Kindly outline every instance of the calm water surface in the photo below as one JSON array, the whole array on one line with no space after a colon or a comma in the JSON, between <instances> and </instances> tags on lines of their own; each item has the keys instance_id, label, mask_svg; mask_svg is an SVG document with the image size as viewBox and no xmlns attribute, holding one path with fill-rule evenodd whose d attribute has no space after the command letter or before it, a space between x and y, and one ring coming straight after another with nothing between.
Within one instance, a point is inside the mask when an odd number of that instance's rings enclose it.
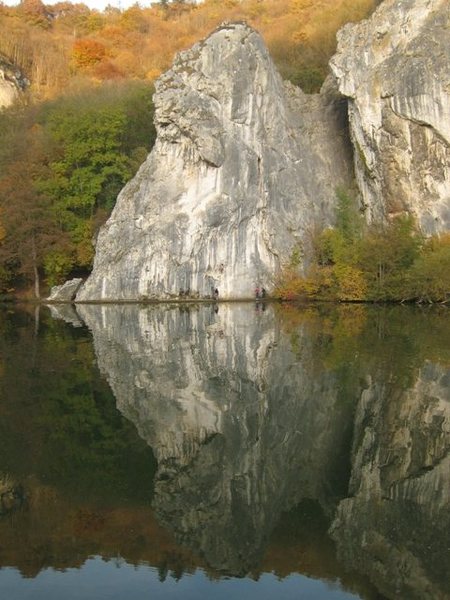
<instances>
[{"instance_id":1,"label":"calm water surface","mask_svg":"<svg viewBox=\"0 0 450 600\"><path fill-rule=\"evenodd\" d=\"M450 599L450 311L440 308L339 306L298 309L258 304L219 304L194 306L82 306L34 311L0 308L0 598L10 600L193 599L264 598L321 600Z\"/></svg>"}]
</instances>

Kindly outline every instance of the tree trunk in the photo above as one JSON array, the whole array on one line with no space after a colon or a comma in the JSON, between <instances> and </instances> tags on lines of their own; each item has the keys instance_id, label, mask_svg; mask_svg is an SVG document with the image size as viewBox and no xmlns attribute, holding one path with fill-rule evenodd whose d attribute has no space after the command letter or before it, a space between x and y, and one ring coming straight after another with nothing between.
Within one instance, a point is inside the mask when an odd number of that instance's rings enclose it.
<instances>
[{"instance_id":1,"label":"tree trunk","mask_svg":"<svg viewBox=\"0 0 450 600\"><path fill-rule=\"evenodd\" d=\"M34 290L36 299L40 299L40 287L39 274L37 262L37 257L36 246L35 235L33 232L32 237L32 260L34 276Z\"/></svg>"}]
</instances>

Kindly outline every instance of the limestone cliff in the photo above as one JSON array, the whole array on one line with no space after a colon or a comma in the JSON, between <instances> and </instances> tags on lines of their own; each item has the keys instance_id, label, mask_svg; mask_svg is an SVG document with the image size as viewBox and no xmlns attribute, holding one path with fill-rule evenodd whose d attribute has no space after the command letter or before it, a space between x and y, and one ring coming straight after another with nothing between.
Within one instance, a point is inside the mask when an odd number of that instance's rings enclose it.
<instances>
[{"instance_id":1,"label":"limestone cliff","mask_svg":"<svg viewBox=\"0 0 450 600\"><path fill-rule=\"evenodd\" d=\"M155 97L157 140L152 152L135 177L121 192L111 217L99 234L93 272L77 296L77 301L166 298L180 293L204 297L218 289L221 298L250 297L256 285L270 289L281 268L293 254L302 255L306 267L312 233L334 223L336 187L349 186L356 174L362 207L369 222L382 222L404 211L412 214L425 235L450 229L450 8L448 0L385 0L368 21L344 27L338 36L338 49L330 64L332 72L319 95L308 96L293 86L282 82L259 35L243 23L223 25L209 37L177 57L171 70L158 79Z\"/></svg>"},{"instance_id":2,"label":"limestone cliff","mask_svg":"<svg viewBox=\"0 0 450 600\"><path fill-rule=\"evenodd\" d=\"M113 214L98 236L93 273L77 297L78 301L105 299L131 299L165 297L189 290L193 295L208 296L217 287L221 297L250 297L256 285L270 287L283 262L287 262L293 251L306 250L313 230L333 223L335 187L347 184L352 177L344 107L334 92L331 79L322 95L309 97L290 85L284 85L271 60L260 36L245 24L223 25L209 37L177 57L171 70L158 80L154 97L157 140L154 149L135 177L120 193Z\"/></svg>"},{"instance_id":3,"label":"limestone cliff","mask_svg":"<svg viewBox=\"0 0 450 600\"><path fill-rule=\"evenodd\" d=\"M355 25L347 25L338 33L338 50L330 64L338 82L340 92L349 99L349 118L354 151L357 178L368 219L377 221L406 210L414 215L422 230L427 234L448 230L450 226L450 7L448 0L385 0L369 20Z\"/></svg>"},{"instance_id":4,"label":"limestone cliff","mask_svg":"<svg viewBox=\"0 0 450 600\"><path fill-rule=\"evenodd\" d=\"M23 75L18 68L5 58L0 55L0 109L9 107L13 104L28 85L30 83Z\"/></svg>"}]
</instances>

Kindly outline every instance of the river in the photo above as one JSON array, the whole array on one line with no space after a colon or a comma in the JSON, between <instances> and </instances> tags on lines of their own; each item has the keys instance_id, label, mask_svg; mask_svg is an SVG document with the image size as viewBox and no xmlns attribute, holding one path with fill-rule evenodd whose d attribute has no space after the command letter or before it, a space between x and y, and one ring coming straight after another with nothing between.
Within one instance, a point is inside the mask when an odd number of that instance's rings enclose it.
<instances>
[{"instance_id":1,"label":"river","mask_svg":"<svg viewBox=\"0 0 450 600\"><path fill-rule=\"evenodd\" d=\"M450 590L450 312L439 307L339 305L296 307L267 303L163 304L159 305L91 305L31 308L0 307L0 597L10 600L100 600L264 598L322 600L449 599Z\"/></svg>"}]
</instances>

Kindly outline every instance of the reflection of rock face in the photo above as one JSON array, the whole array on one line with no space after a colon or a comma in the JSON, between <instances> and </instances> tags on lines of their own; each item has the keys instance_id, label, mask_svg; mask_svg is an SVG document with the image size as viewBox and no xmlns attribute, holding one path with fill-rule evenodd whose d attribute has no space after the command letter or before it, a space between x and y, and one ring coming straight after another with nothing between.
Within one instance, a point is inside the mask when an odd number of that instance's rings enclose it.
<instances>
[{"instance_id":1,"label":"reflection of rock face","mask_svg":"<svg viewBox=\"0 0 450 600\"><path fill-rule=\"evenodd\" d=\"M374 383L363 393L356 416L350 492L351 497L340 503L332 529L340 557L348 564L369 575L375 585L390 598L395 589L395 597L437 600L447 598L450 582L447 561L450 523L450 371L431 363L425 363L414 386L404 393L394 394L386 384Z\"/></svg>"},{"instance_id":2,"label":"reflection of rock face","mask_svg":"<svg viewBox=\"0 0 450 600\"><path fill-rule=\"evenodd\" d=\"M342 467L341 452L345 443L351 405L338 406L336 377L320 368L320 377L311 350L311 340L299 329L300 359L292 353L289 338L280 331L271 309L258 315L251 305L221 307L217 316L211 307L203 306L200 310L143 309L133 306L81 306L80 313L93 332L98 361L114 392L120 410L135 423L140 433L152 447L159 464L154 503L162 521L175 531L180 540L204 554L208 563L220 571L243 574L256 564L268 535L282 512L306 497L332 502L334 473Z\"/></svg>"},{"instance_id":3,"label":"reflection of rock face","mask_svg":"<svg viewBox=\"0 0 450 600\"><path fill-rule=\"evenodd\" d=\"M142 309L135 306L79 306L79 311L93 332L98 361L114 392L119 409L132 421L152 448L158 461L154 503L160 521L175 532L178 540L203 555L208 565L224 573L244 574L258 563L269 535L281 513L305 498L318 499L333 521L331 530L340 558L350 572L356 570L368 577L386 598L445 599L450 583L446 561L450 531L450 371L433 362L424 362L416 372L408 366L398 380L369 356L372 374L362 394L356 373L364 373L366 364L344 370L340 381L341 357L349 358L335 339L331 355L327 354L327 326L319 317L312 327L305 318L286 335L270 308L258 314L251 305L220 305L218 314L209 306L191 310L159 307ZM349 489L338 490L335 481L347 485L346 463L352 464ZM401 385L406 373L414 378L406 390ZM351 462L347 456L352 427L354 432ZM361 398L354 415L353 395ZM334 372L327 369L322 361L336 366Z\"/></svg>"}]
</instances>

